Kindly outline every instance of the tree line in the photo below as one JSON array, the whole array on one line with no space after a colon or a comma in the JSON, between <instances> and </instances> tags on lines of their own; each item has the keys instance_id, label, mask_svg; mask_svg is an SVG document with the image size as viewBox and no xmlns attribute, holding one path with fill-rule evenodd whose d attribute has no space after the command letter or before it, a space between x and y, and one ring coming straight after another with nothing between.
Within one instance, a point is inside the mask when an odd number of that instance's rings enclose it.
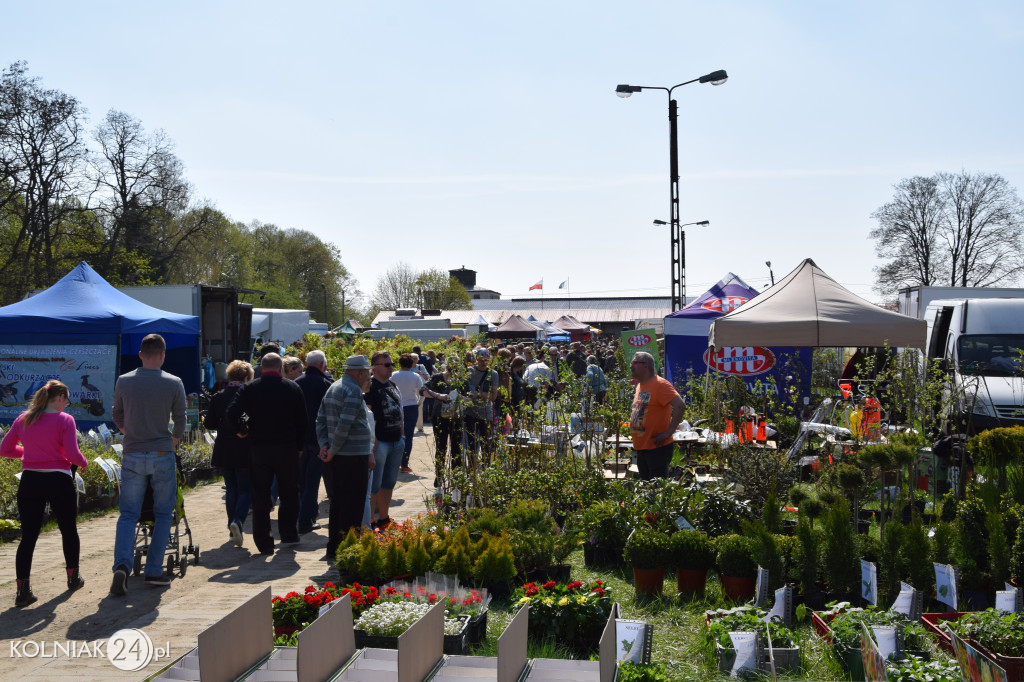
<instances>
[{"instance_id":1,"label":"tree line","mask_svg":"<svg viewBox=\"0 0 1024 682\"><path fill-rule=\"evenodd\" d=\"M894 296L901 288L917 285L952 286L1007 286L1018 282L1024 272L1024 204L1013 187L999 174L962 171L958 173L940 172L928 177L918 176L903 179L895 185L893 198L871 215L878 225L869 235L875 242L875 253L886 262L875 269L877 279L875 287L881 295Z\"/></svg>"},{"instance_id":2,"label":"tree line","mask_svg":"<svg viewBox=\"0 0 1024 682\"><path fill-rule=\"evenodd\" d=\"M310 309L316 319L340 323L342 291L352 300L358 297L357 283L343 265L339 248L307 231L253 221L247 224L232 221L208 201L197 198L171 140L163 130L147 131L140 120L112 108L95 128L87 128L87 111L73 95L43 87L39 78L29 76L26 62L19 61L0 72L0 306L20 300L32 289L49 287L83 259L114 286L193 283L251 288L267 292L260 306Z\"/></svg>"}]
</instances>

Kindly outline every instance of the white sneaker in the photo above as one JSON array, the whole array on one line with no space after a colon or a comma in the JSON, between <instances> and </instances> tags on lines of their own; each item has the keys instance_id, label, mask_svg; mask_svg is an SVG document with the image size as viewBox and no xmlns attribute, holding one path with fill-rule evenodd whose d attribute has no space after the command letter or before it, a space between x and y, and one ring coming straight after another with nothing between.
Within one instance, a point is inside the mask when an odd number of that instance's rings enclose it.
<instances>
[{"instance_id":1,"label":"white sneaker","mask_svg":"<svg viewBox=\"0 0 1024 682\"><path fill-rule=\"evenodd\" d=\"M243 543L242 530L237 522L231 522L229 529L233 542L236 547L241 547Z\"/></svg>"}]
</instances>

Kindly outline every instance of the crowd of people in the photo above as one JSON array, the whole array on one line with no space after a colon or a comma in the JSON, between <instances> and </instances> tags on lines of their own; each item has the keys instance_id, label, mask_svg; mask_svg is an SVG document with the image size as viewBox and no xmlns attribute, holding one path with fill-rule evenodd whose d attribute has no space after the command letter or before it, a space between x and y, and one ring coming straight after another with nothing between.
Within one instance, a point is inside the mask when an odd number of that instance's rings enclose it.
<instances>
[{"instance_id":1,"label":"crowd of people","mask_svg":"<svg viewBox=\"0 0 1024 682\"><path fill-rule=\"evenodd\" d=\"M409 472L413 436L430 422L434 438L434 488L440 487L446 472L463 466L488 467L499 433L517 429L524 412L576 384L585 406L606 402L610 375L620 374L615 350L611 342L573 343L565 347L528 343L479 344L467 353L422 352L419 345L398 357L398 372L390 351L348 356L339 380L332 379L323 350L311 350L304 359L282 355L278 344L264 344L256 368L243 360L229 363L226 384L212 399L204 416L205 427L216 431L212 463L223 472L228 533L235 546L244 546L244 524L251 511L252 542L261 555L271 556L277 551L270 516L276 505L278 542L297 545L303 535L322 527L317 523L321 477L329 499L327 560L333 560L336 549L350 528L389 526L392 494L400 472ZM143 582L159 587L171 584L162 566L178 495L175 450L184 433L186 399L181 379L162 371L166 348L163 338L153 333L142 340L139 356L142 366L117 378L112 419L123 435L120 513L116 528L111 596L125 596L135 550L135 534L146 495L151 495L153 523ZM17 497L23 537L17 553L17 607L36 601L29 584L32 555L48 502L62 534L69 590L81 588L74 470L88 466L78 447L74 418L64 412L69 402L68 387L55 379L43 386L3 439L0 455L23 459L23 472ZM630 362L630 378L636 387L630 424L642 478L666 475L673 448L672 434L683 415L683 400L669 382L656 375L654 357L638 352Z\"/></svg>"}]
</instances>

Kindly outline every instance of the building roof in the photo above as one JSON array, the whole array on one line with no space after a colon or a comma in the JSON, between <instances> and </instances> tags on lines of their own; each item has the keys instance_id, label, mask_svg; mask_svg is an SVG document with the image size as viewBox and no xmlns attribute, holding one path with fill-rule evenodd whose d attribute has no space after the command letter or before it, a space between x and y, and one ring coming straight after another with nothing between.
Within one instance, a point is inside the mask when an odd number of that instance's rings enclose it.
<instances>
[{"instance_id":1,"label":"building roof","mask_svg":"<svg viewBox=\"0 0 1024 682\"><path fill-rule=\"evenodd\" d=\"M525 318L532 315L539 320L555 320L565 315L569 315L586 324L593 325L612 323L632 323L642 320L659 321L671 312L671 297L549 298L473 300L473 310L442 310L439 317L448 318L454 326L462 326L470 323L480 314L490 323L500 325L515 313ZM394 311L381 311L374 320L374 324L394 315Z\"/></svg>"}]
</instances>

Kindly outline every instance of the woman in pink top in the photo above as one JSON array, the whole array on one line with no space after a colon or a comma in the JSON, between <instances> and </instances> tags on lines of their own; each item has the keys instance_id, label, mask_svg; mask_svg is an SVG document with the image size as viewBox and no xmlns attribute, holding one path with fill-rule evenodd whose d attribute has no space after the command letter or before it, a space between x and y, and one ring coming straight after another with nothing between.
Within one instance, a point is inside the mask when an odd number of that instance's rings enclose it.
<instances>
[{"instance_id":1,"label":"woman in pink top","mask_svg":"<svg viewBox=\"0 0 1024 682\"><path fill-rule=\"evenodd\" d=\"M38 600L30 588L29 579L34 548L40 532L47 501L56 519L62 536L69 591L85 586L79 572L80 543L76 525L77 509L77 496L73 470L87 467L87 461L78 447L76 423L72 416L64 413L69 403L69 391L66 385L56 380L49 380L34 396L28 410L17 418L0 445L0 456L22 459L22 472L17 497L22 536L16 555L17 594L15 605L22 608Z\"/></svg>"}]
</instances>

